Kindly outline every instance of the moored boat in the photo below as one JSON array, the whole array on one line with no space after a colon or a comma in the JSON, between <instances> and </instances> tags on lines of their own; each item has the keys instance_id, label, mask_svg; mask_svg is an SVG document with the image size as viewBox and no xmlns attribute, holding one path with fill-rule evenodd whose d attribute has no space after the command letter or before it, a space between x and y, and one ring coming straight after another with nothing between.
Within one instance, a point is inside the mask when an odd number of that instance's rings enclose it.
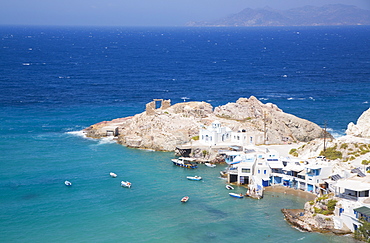
<instances>
[{"instance_id":1,"label":"moored boat","mask_svg":"<svg viewBox=\"0 0 370 243\"><path fill-rule=\"evenodd\" d=\"M64 182L66 186L71 186L73 184L71 182L66 180L65 182Z\"/></svg>"},{"instance_id":2,"label":"moored boat","mask_svg":"<svg viewBox=\"0 0 370 243\"><path fill-rule=\"evenodd\" d=\"M202 179L202 177L198 176L187 176L187 179L190 180L194 180L198 181Z\"/></svg>"},{"instance_id":3,"label":"moored boat","mask_svg":"<svg viewBox=\"0 0 370 243\"><path fill-rule=\"evenodd\" d=\"M230 185L226 185L226 187L225 185L226 189L231 190L235 190L233 189L235 188Z\"/></svg>"},{"instance_id":4,"label":"moored boat","mask_svg":"<svg viewBox=\"0 0 370 243\"><path fill-rule=\"evenodd\" d=\"M112 172L109 173L112 178L116 178L117 176L118 175Z\"/></svg>"},{"instance_id":5,"label":"moored boat","mask_svg":"<svg viewBox=\"0 0 370 243\"><path fill-rule=\"evenodd\" d=\"M190 197L186 196L182 198L181 201L182 202L184 203L188 201L190 199L188 198Z\"/></svg>"},{"instance_id":6,"label":"moored boat","mask_svg":"<svg viewBox=\"0 0 370 243\"><path fill-rule=\"evenodd\" d=\"M241 194L235 193L229 193L230 196L238 198L243 198L243 194L239 193Z\"/></svg>"},{"instance_id":7,"label":"moored boat","mask_svg":"<svg viewBox=\"0 0 370 243\"><path fill-rule=\"evenodd\" d=\"M124 187L130 188L131 187L131 183L127 181L121 181L121 186Z\"/></svg>"},{"instance_id":8,"label":"moored boat","mask_svg":"<svg viewBox=\"0 0 370 243\"><path fill-rule=\"evenodd\" d=\"M216 165L211 163L205 163L206 166L209 167L213 168L217 166Z\"/></svg>"},{"instance_id":9,"label":"moored boat","mask_svg":"<svg viewBox=\"0 0 370 243\"><path fill-rule=\"evenodd\" d=\"M173 159L171 160L173 163L174 164L181 167L193 169L197 168L197 165L192 163L194 160L194 159L182 157L177 158L179 159Z\"/></svg>"}]
</instances>

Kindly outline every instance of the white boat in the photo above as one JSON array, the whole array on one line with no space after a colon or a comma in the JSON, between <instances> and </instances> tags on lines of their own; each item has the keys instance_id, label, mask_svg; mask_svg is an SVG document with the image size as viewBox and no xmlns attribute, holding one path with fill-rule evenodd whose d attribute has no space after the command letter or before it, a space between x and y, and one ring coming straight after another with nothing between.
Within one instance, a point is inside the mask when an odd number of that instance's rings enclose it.
<instances>
[{"instance_id":1,"label":"white boat","mask_svg":"<svg viewBox=\"0 0 370 243\"><path fill-rule=\"evenodd\" d=\"M231 190L235 190L233 189L235 188L230 185L226 185L226 187L225 185L226 189Z\"/></svg>"},{"instance_id":2,"label":"white boat","mask_svg":"<svg viewBox=\"0 0 370 243\"><path fill-rule=\"evenodd\" d=\"M65 182L64 182L66 186L71 186L73 184L71 182L66 180Z\"/></svg>"},{"instance_id":3,"label":"white boat","mask_svg":"<svg viewBox=\"0 0 370 243\"><path fill-rule=\"evenodd\" d=\"M197 168L197 166L198 165L191 163L195 160L191 158L181 157L177 159L172 159L171 161L176 165L182 167L193 169Z\"/></svg>"},{"instance_id":4,"label":"white boat","mask_svg":"<svg viewBox=\"0 0 370 243\"><path fill-rule=\"evenodd\" d=\"M211 163L205 163L206 166L209 167L213 168L217 166L216 165Z\"/></svg>"},{"instance_id":5,"label":"white boat","mask_svg":"<svg viewBox=\"0 0 370 243\"><path fill-rule=\"evenodd\" d=\"M229 193L230 196L238 198L243 198L243 194L239 193L241 194L235 193Z\"/></svg>"},{"instance_id":6,"label":"white boat","mask_svg":"<svg viewBox=\"0 0 370 243\"><path fill-rule=\"evenodd\" d=\"M118 175L112 172L109 173L112 178L116 178L117 176Z\"/></svg>"},{"instance_id":7,"label":"white boat","mask_svg":"<svg viewBox=\"0 0 370 243\"><path fill-rule=\"evenodd\" d=\"M181 201L182 202L184 203L188 201L190 199L188 198L190 197L186 196L182 198Z\"/></svg>"},{"instance_id":8,"label":"white boat","mask_svg":"<svg viewBox=\"0 0 370 243\"><path fill-rule=\"evenodd\" d=\"M131 187L131 183L127 181L121 181L121 186L124 187L130 188Z\"/></svg>"},{"instance_id":9,"label":"white boat","mask_svg":"<svg viewBox=\"0 0 370 243\"><path fill-rule=\"evenodd\" d=\"M198 181L202 179L202 177L198 176L187 176L187 179L190 180L194 180Z\"/></svg>"}]
</instances>

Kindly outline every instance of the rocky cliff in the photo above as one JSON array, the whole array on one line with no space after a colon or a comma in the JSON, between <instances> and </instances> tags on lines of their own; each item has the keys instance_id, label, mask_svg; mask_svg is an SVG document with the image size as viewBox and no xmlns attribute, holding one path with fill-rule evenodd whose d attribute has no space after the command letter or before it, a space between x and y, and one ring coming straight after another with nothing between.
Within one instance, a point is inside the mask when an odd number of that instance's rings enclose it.
<instances>
[{"instance_id":1,"label":"rocky cliff","mask_svg":"<svg viewBox=\"0 0 370 243\"><path fill-rule=\"evenodd\" d=\"M360 164L364 160L370 160L370 109L368 109L358 118L357 124L349 123L346 132L347 135L336 139L332 139L328 137L326 140L322 139L316 139L305 144L298 148L293 155L305 159L315 157L319 155L324 149L324 140L325 142L325 146L329 153L333 155L339 159L346 162L351 160L353 164L354 163Z\"/></svg>"},{"instance_id":2,"label":"rocky cliff","mask_svg":"<svg viewBox=\"0 0 370 243\"><path fill-rule=\"evenodd\" d=\"M348 127L346 131L346 134L358 137L366 138L370 138L370 108L364 112L359 118L356 125L353 123L352 122L348 124Z\"/></svg>"},{"instance_id":3,"label":"rocky cliff","mask_svg":"<svg viewBox=\"0 0 370 243\"><path fill-rule=\"evenodd\" d=\"M131 117L117 119L96 124L84 129L86 136L96 138L107 136L109 134L118 136L118 142L122 144L130 147L150 149L166 151L173 151L178 146L189 142L191 138L198 135L200 127L209 125L216 120L220 121L222 125L230 128L234 131L242 130L253 131L263 131L266 135L266 143L273 144L282 144L288 142L310 141L316 138L323 137L323 130L318 125L290 114L285 113L275 105L270 103L264 104L254 97L252 95L249 99L245 98L238 99L236 103L229 103L225 105L214 108L209 103L203 102L193 102L179 103L171 106L168 101L162 101L162 106L156 110L152 102L147 105L146 111Z\"/></svg>"}]
</instances>

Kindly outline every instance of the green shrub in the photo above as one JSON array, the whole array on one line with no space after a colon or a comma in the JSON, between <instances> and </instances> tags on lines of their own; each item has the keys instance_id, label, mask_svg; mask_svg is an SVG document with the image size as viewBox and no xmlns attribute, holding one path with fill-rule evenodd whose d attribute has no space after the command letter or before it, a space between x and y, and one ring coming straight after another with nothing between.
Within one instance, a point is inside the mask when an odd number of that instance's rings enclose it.
<instances>
[{"instance_id":1,"label":"green shrub","mask_svg":"<svg viewBox=\"0 0 370 243\"><path fill-rule=\"evenodd\" d=\"M336 145L333 147L327 148L326 151L322 151L320 152L320 156L324 156L328 159L330 160L334 160L340 158L338 159L342 159L342 152L341 152L337 150L335 149L337 149L337 145Z\"/></svg>"},{"instance_id":2,"label":"green shrub","mask_svg":"<svg viewBox=\"0 0 370 243\"><path fill-rule=\"evenodd\" d=\"M328 201L327 206L329 211L331 211L331 214L334 210L337 202L337 200L332 199Z\"/></svg>"},{"instance_id":3,"label":"green shrub","mask_svg":"<svg viewBox=\"0 0 370 243\"><path fill-rule=\"evenodd\" d=\"M195 140L195 141L199 140L199 135L195 136L194 135L191 139Z\"/></svg>"},{"instance_id":4,"label":"green shrub","mask_svg":"<svg viewBox=\"0 0 370 243\"><path fill-rule=\"evenodd\" d=\"M328 210L322 210L322 214L327 215L333 214L332 213L332 212Z\"/></svg>"},{"instance_id":5,"label":"green shrub","mask_svg":"<svg viewBox=\"0 0 370 243\"><path fill-rule=\"evenodd\" d=\"M298 154L297 149L291 149L289 153L290 154L295 157L298 157Z\"/></svg>"},{"instance_id":6,"label":"green shrub","mask_svg":"<svg viewBox=\"0 0 370 243\"><path fill-rule=\"evenodd\" d=\"M362 155L367 153L370 152L369 150L361 150L360 154Z\"/></svg>"},{"instance_id":7,"label":"green shrub","mask_svg":"<svg viewBox=\"0 0 370 243\"><path fill-rule=\"evenodd\" d=\"M316 207L314 207L314 212L317 214L321 214L321 212L322 210Z\"/></svg>"},{"instance_id":8,"label":"green shrub","mask_svg":"<svg viewBox=\"0 0 370 243\"><path fill-rule=\"evenodd\" d=\"M370 162L369 160L362 160L362 164L364 165L368 165Z\"/></svg>"},{"instance_id":9,"label":"green shrub","mask_svg":"<svg viewBox=\"0 0 370 243\"><path fill-rule=\"evenodd\" d=\"M322 196L317 198L317 201L320 201L328 199L328 196L330 195L326 194Z\"/></svg>"},{"instance_id":10,"label":"green shrub","mask_svg":"<svg viewBox=\"0 0 370 243\"><path fill-rule=\"evenodd\" d=\"M347 143L343 143L342 145L341 143L340 149L347 149L348 148L348 144Z\"/></svg>"},{"instance_id":11,"label":"green shrub","mask_svg":"<svg viewBox=\"0 0 370 243\"><path fill-rule=\"evenodd\" d=\"M203 157L204 157L210 153L206 150L204 150L202 151Z\"/></svg>"}]
</instances>

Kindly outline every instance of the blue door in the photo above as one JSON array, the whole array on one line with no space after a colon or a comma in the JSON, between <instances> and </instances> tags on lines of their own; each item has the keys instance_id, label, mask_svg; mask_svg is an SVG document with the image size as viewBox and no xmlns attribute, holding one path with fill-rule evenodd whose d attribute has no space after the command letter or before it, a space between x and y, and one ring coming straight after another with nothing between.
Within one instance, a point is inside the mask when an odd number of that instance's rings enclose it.
<instances>
[{"instance_id":1,"label":"blue door","mask_svg":"<svg viewBox=\"0 0 370 243\"><path fill-rule=\"evenodd\" d=\"M313 189L313 185L308 184L307 187L307 191L312 192L313 192L314 188Z\"/></svg>"}]
</instances>

